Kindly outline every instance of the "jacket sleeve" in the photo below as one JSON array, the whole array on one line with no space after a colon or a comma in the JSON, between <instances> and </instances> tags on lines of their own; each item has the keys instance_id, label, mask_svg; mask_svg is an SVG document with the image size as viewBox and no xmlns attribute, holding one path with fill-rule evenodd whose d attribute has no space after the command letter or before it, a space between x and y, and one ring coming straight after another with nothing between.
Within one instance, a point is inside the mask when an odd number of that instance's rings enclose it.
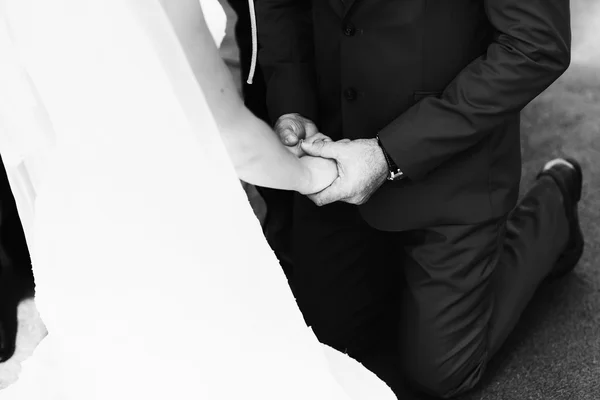
<instances>
[{"instance_id":1,"label":"jacket sleeve","mask_svg":"<svg viewBox=\"0 0 600 400\"><path fill-rule=\"evenodd\" d=\"M431 171L450 158L474 145L507 119L517 113L559 77L569 67L571 37L569 0L484 0L488 18L495 30L494 38L486 53L471 63L449 84L440 98L428 97L411 107L378 133L383 146L402 171L413 180L422 179Z\"/></svg>"},{"instance_id":2,"label":"jacket sleeve","mask_svg":"<svg viewBox=\"0 0 600 400\"><path fill-rule=\"evenodd\" d=\"M266 100L270 119L274 122L282 115L288 113L298 113L316 122L317 118L317 99L312 20L312 5L310 0L257 0L256 4L258 35L260 45L259 60L266 81Z\"/></svg>"}]
</instances>

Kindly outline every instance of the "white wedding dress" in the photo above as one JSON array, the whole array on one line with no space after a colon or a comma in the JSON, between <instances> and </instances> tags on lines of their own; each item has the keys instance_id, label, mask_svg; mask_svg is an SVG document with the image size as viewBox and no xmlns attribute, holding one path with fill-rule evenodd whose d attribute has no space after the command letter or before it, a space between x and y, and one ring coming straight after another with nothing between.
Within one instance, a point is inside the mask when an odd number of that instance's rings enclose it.
<instances>
[{"instance_id":1,"label":"white wedding dress","mask_svg":"<svg viewBox=\"0 0 600 400\"><path fill-rule=\"evenodd\" d=\"M389 388L367 370L344 355L319 344L310 329L306 327L275 256L269 248L223 146L212 117L165 14L157 0L0 0L0 148L29 244L37 287L36 304L49 333L24 365L18 381L0 392L1 400L188 399L224 400L239 399L395 399ZM224 13L214 0L204 11L217 41L223 39Z\"/></svg>"}]
</instances>

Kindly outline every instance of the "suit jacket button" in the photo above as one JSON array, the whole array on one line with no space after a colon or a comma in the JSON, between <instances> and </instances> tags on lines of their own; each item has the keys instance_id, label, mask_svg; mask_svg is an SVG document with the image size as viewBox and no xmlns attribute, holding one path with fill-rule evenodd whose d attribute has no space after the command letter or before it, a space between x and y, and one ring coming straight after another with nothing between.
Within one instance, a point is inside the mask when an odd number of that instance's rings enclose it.
<instances>
[{"instance_id":1,"label":"suit jacket button","mask_svg":"<svg viewBox=\"0 0 600 400\"><path fill-rule=\"evenodd\" d=\"M345 99L349 101L353 101L356 100L357 96L357 94L356 90L352 88L349 88L344 91L344 95Z\"/></svg>"},{"instance_id":2,"label":"suit jacket button","mask_svg":"<svg viewBox=\"0 0 600 400\"><path fill-rule=\"evenodd\" d=\"M345 35L350 37L355 35L356 31L356 30L355 26L351 23L349 23L345 25L343 29Z\"/></svg>"}]
</instances>

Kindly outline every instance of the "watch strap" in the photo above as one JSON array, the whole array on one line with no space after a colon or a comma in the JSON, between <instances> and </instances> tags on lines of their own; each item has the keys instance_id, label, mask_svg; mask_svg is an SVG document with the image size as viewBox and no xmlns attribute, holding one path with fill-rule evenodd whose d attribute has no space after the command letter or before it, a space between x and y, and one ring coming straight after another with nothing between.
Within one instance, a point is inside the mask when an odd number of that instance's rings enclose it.
<instances>
[{"instance_id":1,"label":"watch strap","mask_svg":"<svg viewBox=\"0 0 600 400\"><path fill-rule=\"evenodd\" d=\"M378 144L382 150L384 156L389 169L389 173L388 180L395 180L399 179L403 177L403 173L388 154L383 145L378 135L376 137Z\"/></svg>"}]
</instances>

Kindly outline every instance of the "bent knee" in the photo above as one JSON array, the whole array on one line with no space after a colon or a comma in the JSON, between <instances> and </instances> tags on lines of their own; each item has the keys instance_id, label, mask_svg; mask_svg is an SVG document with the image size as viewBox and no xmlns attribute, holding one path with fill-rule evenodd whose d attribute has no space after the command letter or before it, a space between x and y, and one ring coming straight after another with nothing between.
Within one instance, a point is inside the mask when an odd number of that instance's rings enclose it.
<instances>
[{"instance_id":1,"label":"bent knee","mask_svg":"<svg viewBox=\"0 0 600 400\"><path fill-rule=\"evenodd\" d=\"M445 363L438 363L422 360L419 361L406 366L406 376L410 384L417 390L436 397L444 399L449 399L459 395L471 389L480 381L487 363L483 360L477 362L459 363L452 364L452 360Z\"/></svg>"}]
</instances>

